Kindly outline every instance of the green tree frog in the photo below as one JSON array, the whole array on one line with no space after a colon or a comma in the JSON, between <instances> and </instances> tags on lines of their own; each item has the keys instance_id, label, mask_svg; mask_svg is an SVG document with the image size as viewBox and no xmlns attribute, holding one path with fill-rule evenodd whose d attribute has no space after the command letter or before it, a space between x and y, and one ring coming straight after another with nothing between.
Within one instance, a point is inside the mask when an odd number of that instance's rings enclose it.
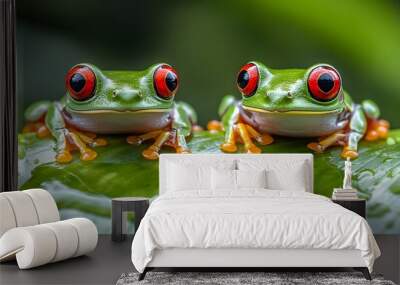
<instances>
[{"instance_id":1,"label":"green tree frog","mask_svg":"<svg viewBox=\"0 0 400 285\"><path fill-rule=\"evenodd\" d=\"M253 143L253 139L263 146L273 142L272 134L291 137L319 137L317 141L308 143L308 148L319 154L332 145L343 145L342 157L353 159L358 156L357 147L360 139L364 138L369 141L387 137L389 125L387 121L379 119L380 113L378 106L370 100L366 100L359 104L354 104L348 93L343 90L341 77L339 73L333 66L326 64L318 64L306 69L295 69L281 70L271 69L258 62L250 62L242 67L237 76L237 82L238 88L243 98L239 101L229 94L223 98L218 111L221 121L211 121L208 125L208 130L225 130L225 140L221 147L224 152L237 152L236 142L240 140L244 145L246 151L250 153L258 153L262 151Z\"/></svg>"},{"instance_id":2,"label":"green tree frog","mask_svg":"<svg viewBox=\"0 0 400 285\"><path fill-rule=\"evenodd\" d=\"M97 153L92 147L107 145L107 140L96 135L101 134L128 134L127 142L131 144L139 144L152 138L155 142L141 153L147 159L157 159L162 146L166 145L174 148L179 153L186 153L190 152L185 140L191 135L193 125L197 120L195 112L191 106L183 102L174 102L174 98L178 88L179 80L176 72L169 64L156 64L143 71L103 71L91 64L78 64L71 68L66 75L66 95L59 101L55 102L43 101L37 102L27 108L25 115L27 122L23 132L36 132L39 137L52 136L55 140L56 161L60 163L69 163L72 159L71 151L77 148L80 152L80 158L85 161L96 159Z\"/></svg>"}]
</instances>

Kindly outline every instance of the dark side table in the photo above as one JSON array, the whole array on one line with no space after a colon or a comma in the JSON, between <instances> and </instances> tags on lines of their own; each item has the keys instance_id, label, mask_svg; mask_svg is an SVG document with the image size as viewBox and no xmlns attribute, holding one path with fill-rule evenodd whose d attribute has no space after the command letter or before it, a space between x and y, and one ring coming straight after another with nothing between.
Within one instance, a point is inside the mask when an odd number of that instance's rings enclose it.
<instances>
[{"instance_id":1,"label":"dark side table","mask_svg":"<svg viewBox=\"0 0 400 285\"><path fill-rule=\"evenodd\" d=\"M112 198L112 241L121 241L125 240L127 231L127 212L134 212L135 216L135 231L138 229L139 225L147 210L149 206L149 199L142 197L122 197L118 198Z\"/></svg>"},{"instance_id":2,"label":"dark side table","mask_svg":"<svg viewBox=\"0 0 400 285\"><path fill-rule=\"evenodd\" d=\"M340 200L332 199L333 202L340 205L345 208L356 213L361 216L361 217L366 218L366 201L365 199L345 200Z\"/></svg>"}]
</instances>

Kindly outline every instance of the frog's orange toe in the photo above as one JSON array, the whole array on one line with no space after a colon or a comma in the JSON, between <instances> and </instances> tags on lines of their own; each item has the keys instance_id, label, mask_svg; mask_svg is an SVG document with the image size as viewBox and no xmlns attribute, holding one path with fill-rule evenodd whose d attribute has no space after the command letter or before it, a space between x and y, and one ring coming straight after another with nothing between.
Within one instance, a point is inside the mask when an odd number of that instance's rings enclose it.
<instances>
[{"instance_id":1,"label":"frog's orange toe","mask_svg":"<svg viewBox=\"0 0 400 285\"><path fill-rule=\"evenodd\" d=\"M381 119L378 121L378 125L381 126L383 126L387 128L388 129L390 128L390 124L387 120Z\"/></svg>"},{"instance_id":2,"label":"frog's orange toe","mask_svg":"<svg viewBox=\"0 0 400 285\"><path fill-rule=\"evenodd\" d=\"M273 143L274 140L273 137L267 134L265 134L261 135L262 136L256 138L257 142L262 145L268 145L272 143Z\"/></svg>"},{"instance_id":3,"label":"frog's orange toe","mask_svg":"<svg viewBox=\"0 0 400 285\"><path fill-rule=\"evenodd\" d=\"M368 130L366 135L365 138L366 141L374 141L378 139L379 137L379 133L374 129L372 130Z\"/></svg>"},{"instance_id":4,"label":"frog's orange toe","mask_svg":"<svg viewBox=\"0 0 400 285\"><path fill-rule=\"evenodd\" d=\"M108 143L106 139L102 138L96 138L94 141L93 145L96 146L106 146Z\"/></svg>"},{"instance_id":5,"label":"frog's orange toe","mask_svg":"<svg viewBox=\"0 0 400 285\"><path fill-rule=\"evenodd\" d=\"M94 151L90 149L87 149L83 154L82 152L80 159L84 161L89 161L94 160L97 156L97 152Z\"/></svg>"},{"instance_id":6,"label":"frog's orange toe","mask_svg":"<svg viewBox=\"0 0 400 285\"><path fill-rule=\"evenodd\" d=\"M222 145L221 143L220 149L225 152L233 153L237 151L237 147L236 144L230 143L223 143Z\"/></svg>"},{"instance_id":7,"label":"frog's orange toe","mask_svg":"<svg viewBox=\"0 0 400 285\"><path fill-rule=\"evenodd\" d=\"M176 147L176 153L183 154L189 154L191 153L190 149L180 146Z\"/></svg>"},{"instance_id":8,"label":"frog's orange toe","mask_svg":"<svg viewBox=\"0 0 400 285\"><path fill-rule=\"evenodd\" d=\"M380 139L386 139L388 136L388 128L385 126L379 126L376 130Z\"/></svg>"},{"instance_id":9,"label":"frog's orange toe","mask_svg":"<svg viewBox=\"0 0 400 285\"><path fill-rule=\"evenodd\" d=\"M386 139L388 136L390 125L388 121L381 119L382 120L377 120L372 122L368 127L368 128L367 132L365 136L365 140L370 141L374 141L380 139Z\"/></svg>"},{"instance_id":10,"label":"frog's orange toe","mask_svg":"<svg viewBox=\"0 0 400 285\"><path fill-rule=\"evenodd\" d=\"M39 127L36 132L38 138L42 139L43 138L50 136L50 132L48 128L44 125L43 125Z\"/></svg>"},{"instance_id":11,"label":"frog's orange toe","mask_svg":"<svg viewBox=\"0 0 400 285\"><path fill-rule=\"evenodd\" d=\"M97 135L95 133L89 132L83 132L84 135L92 139L95 139Z\"/></svg>"},{"instance_id":12,"label":"frog's orange toe","mask_svg":"<svg viewBox=\"0 0 400 285\"><path fill-rule=\"evenodd\" d=\"M139 136L128 136L127 139L126 138L128 144L136 145L140 145L143 141Z\"/></svg>"},{"instance_id":13,"label":"frog's orange toe","mask_svg":"<svg viewBox=\"0 0 400 285\"><path fill-rule=\"evenodd\" d=\"M209 121L207 125L207 129L212 132L216 132L224 130L223 129L222 123L216 120L211 120L213 121Z\"/></svg>"},{"instance_id":14,"label":"frog's orange toe","mask_svg":"<svg viewBox=\"0 0 400 285\"><path fill-rule=\"evenodd\" d=\"M146 149L142 152L143 157L144 157L149 160L157 160L159 158L159 154L154 148L150 147Z\"/></svg>"},{"instance_id":15,"label":"frog's orange toe","mask_svg":"<svg viewBox=\"0 0 400 285\"><path fill-rule=\"evenodd\" d=\"M59 153L56 156L56 161L59 163L68 163L72 160L72 156L70 152L68 151L63 151Z\"/></svg>"},{"instance_id":16,"label":"frog's orange toe","mask_svg":"<svg viewBox=\"0 0 400 285\"><path fill-rule=\"evenodd\" d=\"M255 145L253 144L247 147L247 153L257 154L261 153L261 149Z\"/></svg>"},{"instance_id":17,"label":"frog's orange toe","mask_svg":"<svg viewBox=\"0 0 400 285\"><path fill-rule=\"evenodd\" d=\"M347 145L345 148L344 146L342 153L341 152L341 157L345 159L349 158L352 159L356 159L358 156L358 152L349 148Z\"/></svg>"},{"instance_id":18,"label":"frog's orange toe","mask_svg":"<svg viewBox=\"0 0 400 285\"><path fill-rule=\"evenodd\" d=\"M203 131L203 128L199 125L193 125L192 127L192 131L195 132Z\"/></svg>"},{"instance_id":19,"label":"frog's orange toe","mask_svg":"<svg viewBox=\"0 0 400 285\"><path fill-rule=\"evenodd\" d=\"M307 144L307 147L317 153L323 153L324 149L320 144L315 142L310 142L312 143Z\"/></svg>"}]
</instances>

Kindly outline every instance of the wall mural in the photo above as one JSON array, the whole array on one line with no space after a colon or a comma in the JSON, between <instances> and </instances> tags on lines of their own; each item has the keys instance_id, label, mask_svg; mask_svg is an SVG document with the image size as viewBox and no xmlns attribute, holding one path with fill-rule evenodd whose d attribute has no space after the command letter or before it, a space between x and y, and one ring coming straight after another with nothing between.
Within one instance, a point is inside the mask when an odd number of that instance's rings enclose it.
<instances>
[{"instance_id":1,"label":"wall mural","mask_svg":"<svg viewBox=\"0 0 400 285\"><path fill-rule=\"evenodd\" d=\"M158 194L158 157L160 152L197 153L247 152L252 153L314 153L315 193L330 197L334 188L342 185L345 158L352 158L353 184L359 191L361 197L368 199L367 208L368 220L375 233L400 233L400 130L389 130L389 123L381 118L378 106L368 99L356 105L342 87L341 77L334 67L326 64L319 64L306 69L280 70L270 69L258 62L252 62L245 65L238 73L237 84L243 98L239 101L232 96L220 96L219 120L210 121L205 130L198 126L196 112L190 105L173 100L181 82L177 73L169 64L156 64L143 71L103 71L91 64L79 64L72 67L66 74L66 95L57 102L43 101L35 102L25 110L25 125L19 137L19 184L21 189L36 188L48 189L56 200L63 218L86 216L96 223L100 233L110 233L111 198L123 196L138 196L153 197Z\"/></svg>"}]
</instances>

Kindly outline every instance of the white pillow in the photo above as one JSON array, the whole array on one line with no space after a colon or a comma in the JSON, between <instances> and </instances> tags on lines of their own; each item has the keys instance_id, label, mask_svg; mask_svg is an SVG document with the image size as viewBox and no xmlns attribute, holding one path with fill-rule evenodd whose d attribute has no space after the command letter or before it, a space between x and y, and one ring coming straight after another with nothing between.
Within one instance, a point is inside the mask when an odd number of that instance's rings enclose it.
<instances>
[{"instance_id":1,"label":"white pillow","mask_svg":"<svg viewBox=\"0 0 400 285\"><path fill-rule=\"evenodd\" d=\"M260 170L236 170L236 175L237 187L238 189L243 188L267 188L267 178L266 171L267 170L264 169Z\"/></svg>"},{"instance_id":2,"label":"white pillow","mask_svg":"<svg viewBox=\"0 0 400 285\"><path fill-rule=\"evenodd\" d=\"M256 159L244 159L238 160L238 170L250 170L254 171L262 169L266 169L267 183L267 188L273 190L305 191L306 191L308 183L307 174L307 163L303 160L291 160L287 159L283 160L282 159L273 161L264 161L261 159L254 158Z\"/></svg>"},{"instance_id":3,"label":"white pillow","mask_svg":"<svg viewBox=\"0 0 400 285\"><path fill-rule=\"evenodd\" d=\"M184 160L169 162L167 166L167 183L166 187L168 192L199 190L204 191L211 191L213 187L211 181L211 169L221 169L232 170L236 168L236 160L227 160L221 159L217 161L212 161L212 164L206 164L207 161L200 163L193 163L187 160Z\"/></svg>"},{"instance_id":4,"label":"white pillow","mask_svg":"<svg viewBox=\"0 0 400 285\"><path fill-rule=\"evenodd\" d=\"M230 169L224 169L212 168L212 189L215 190L224 190L231 191L236 190L236 170Z\"/></svg>"},{"instance_id":5,"label":"white pillow","mask_svg":"<svg viewBox=\"0 0 400 285\"><path fill-rule=\"evenodd\" d=\"M269 189L278 190L301 191L305 192L306 190L307 184L305 172L305 163L296 163L291 165L291 167L279 167L272 169L267 170L267 175L268 187Z\"/></svg>"},{"instance_id":6,"label":"white pillow","mask_svg":"<svg viewBox=\"0 0 400 285\"><path fill-rule=\"evenodd\" d=\"M218 191L232 191L241 189L246 188L246 189L253 188L267 188L267 179L265 170L240 170L220 169L212 168L212 189Z\"/></svg>"},{"instance_id":7,"label":"white pillow","mask_svg":"<svg viewBox=\"0 0 400 285\"><path fill-rule=\"evenodd\" d=\"M204 189L211 189L211 167L203 166L197 166L181 164L171 163L168 166L167 189L172 192L179 191L195 190Z\"/></svg>"}]
</instances>

